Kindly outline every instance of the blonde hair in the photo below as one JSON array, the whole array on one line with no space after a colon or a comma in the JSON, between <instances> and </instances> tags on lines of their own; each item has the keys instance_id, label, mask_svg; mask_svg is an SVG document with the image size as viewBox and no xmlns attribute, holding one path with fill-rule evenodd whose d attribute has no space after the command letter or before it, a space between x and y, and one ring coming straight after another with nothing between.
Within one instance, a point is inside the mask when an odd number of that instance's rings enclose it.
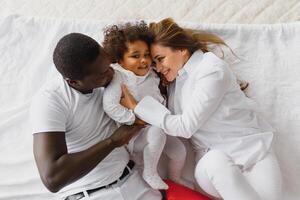
<instances>
[{"instance_id":1,"label":"blonde hair","mask_svg":"<svg viewBox=\"0 0 300 200\"><path fill-rule=\"evenodd\" d=\"M221 38L214 34L202 31L195 30L182 28L171 18L166 18L156 23L150 23L149 27L152 34L152 44L158 44L166 47L170 47L172 49L187 49L191 55L196 51L200 49L203 52L209 52L213 50L215 46L224 46L228 48L234 56L238 58L238 57L232 50ZM244 81L238 80L240 87L243 92L247 88L249 84ZM222 54L222 58L224 58L224 52L222 48L220 48Z\"/></svg>"},{"instance_id":2,"label":"blonde hair","mask_svg":"<svg viewBox=\"0 0 300 200\"><path fill-rule=\"evenodd\" d=\"M187 49L191 55L192 54L199 49L205 52L211 51L210 45L224 45L230 49L228 45L219 37L216 35L202 31L181 28L178 24L176 24L172 18L166 18L157 23L150 23L150 30L153 35L153 44L157 44L174 49Z\"/></svg>"}]
</instances>

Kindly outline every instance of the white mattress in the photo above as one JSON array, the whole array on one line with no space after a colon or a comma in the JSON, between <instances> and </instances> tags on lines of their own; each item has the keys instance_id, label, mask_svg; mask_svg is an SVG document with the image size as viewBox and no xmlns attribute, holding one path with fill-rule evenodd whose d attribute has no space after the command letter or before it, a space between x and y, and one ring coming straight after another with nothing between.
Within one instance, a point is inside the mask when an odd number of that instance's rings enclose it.
<instances>
[{"instance_id":1,"label":"white mattress","mask_svg":"<svg viewBox=\"0 0 300 200\"><path fill-rule=\"evenodd\" d=\"M186 21L200 23L257 23L262 24L290 22L300 20L300 0L0 0L0 15L18 14L30 16L64 18L81 19L93 19L102 20L106 19L115 20L125 20L142 19L155 20L167 17L172 17L176 20Z\"/></svg>"},{"instance_id":2,"label":"white mattress","mask_svg":"<svg viewBox=\"0 0 300 200\"><path fill-rule=\"evenodd\" d=\"M0 83L0 200L48 200L55 199L53 195L47 192L41 183L34 161L32 153L32 138L28 121L28 108L32 97L45 80L57 74L52 64L51 53L58 39L66 33L76 31L86 33L101 42L101 30L105 25L122 20L147 19L151 21L169 16L180 22L184 26L197 29L203 29L214 32L223 37L239 56L244 59L242 63L232 63L233 68L240 77L250 82L249 96L258 101L262 109L261 114L265 116L278 131L275 135L275 149L278 156L283 173L284 185L284 200L300 200L300 146L300 103L300 84L299 80L300 74L300 23L295 21L300 19L300 1L294 0L287 1L281 0L273 1L269 0L255 1L204 0L176 1L167 0L141 1L126 1L114 0L104 1L96 0L92 1L48 0L0 0L0 16L6 16L10 14L20 14L32 17L13 16L0 18L0 72L2 76ZM241 23L261 24L280 23L275 25L237 25ZM185 174L190 177L190 168L187 168ZM50 17L54 19L43 19L34 17ZM211 24L209 23L235 23L233 24ZM70 20L61 20L68 17Z\"/></svg>"}]
</instances>

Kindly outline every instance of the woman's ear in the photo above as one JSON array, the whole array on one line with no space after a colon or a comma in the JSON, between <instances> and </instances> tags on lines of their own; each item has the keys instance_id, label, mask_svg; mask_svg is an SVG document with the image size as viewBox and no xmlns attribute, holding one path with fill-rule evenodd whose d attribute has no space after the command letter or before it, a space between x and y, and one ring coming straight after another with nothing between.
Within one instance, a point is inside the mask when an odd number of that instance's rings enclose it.
<instances>
[{"instance_id":1,"label":"woman's ear","mask_svg":"<svg viewBox=\"0 0 300 200\"><path fill-rule=\"evenodd\" d=\"M180 53L182 58L183 58L183 64L185 64L191 55L190 54L188 50L189 49L180 49Z\"/></svg>"},{"instance_id":2,"label":"woman's ear","mask_svg":"<svg viewBox=\"0 0 300 200\"><path fill-rule=\"evenodd\" d=\"M189 53L187 49L180 49L181 54L184 56L188 55L188 53Z\"/></svg>"}]
</instances>

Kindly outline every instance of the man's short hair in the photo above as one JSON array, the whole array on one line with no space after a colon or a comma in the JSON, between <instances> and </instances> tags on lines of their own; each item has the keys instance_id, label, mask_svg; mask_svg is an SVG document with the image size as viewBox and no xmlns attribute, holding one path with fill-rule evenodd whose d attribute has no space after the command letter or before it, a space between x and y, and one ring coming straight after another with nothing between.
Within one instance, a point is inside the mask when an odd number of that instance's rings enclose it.
<instances>
[{"instance_id":1,"label":"man's short hair","mask_svg":"<svg viewBox=\"0 0 300 200\"><path fill-rule=\"evenodd\" d=\"M57 69L62 75L64 78L68 78L74 80L82 80L87 74L87 67L96 60L100 52L100 47L99 43L92 38L86 35L79 33L70 33L61 38L57 44L54 51L53 56L53 61Z\"/></svg>"}]
</instances>

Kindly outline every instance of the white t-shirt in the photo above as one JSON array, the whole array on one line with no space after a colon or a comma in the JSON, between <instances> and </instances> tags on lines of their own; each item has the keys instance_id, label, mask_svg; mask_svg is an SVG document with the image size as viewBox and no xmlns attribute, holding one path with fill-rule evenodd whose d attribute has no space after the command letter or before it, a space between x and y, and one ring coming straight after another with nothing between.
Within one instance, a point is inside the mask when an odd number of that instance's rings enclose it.
<instances>
[{"instance_id":1,"label":"white t-shirt","mask_svg":"<svg viewBox=\"0 0 300 200\"><path fill-rule=\"evenodd\" d=\"M82 151L107 138L116 130L116 123L106 115L102 107L103 88L94 89L92 93L87 94L83 94L69 86L65 80L61 77L57 78L57 79L49 81L38 93L33 100L31 108L31 118L33 133L48 132L65 132L68 151L68 153L73 153ZM66 195L78 192L84 189L90 189L108 184L120 177L129 159L128 153L124 147L115 149L91 171L86 175L73 183L63 188L60 192Z\"/></svg>"}]
</instances>

